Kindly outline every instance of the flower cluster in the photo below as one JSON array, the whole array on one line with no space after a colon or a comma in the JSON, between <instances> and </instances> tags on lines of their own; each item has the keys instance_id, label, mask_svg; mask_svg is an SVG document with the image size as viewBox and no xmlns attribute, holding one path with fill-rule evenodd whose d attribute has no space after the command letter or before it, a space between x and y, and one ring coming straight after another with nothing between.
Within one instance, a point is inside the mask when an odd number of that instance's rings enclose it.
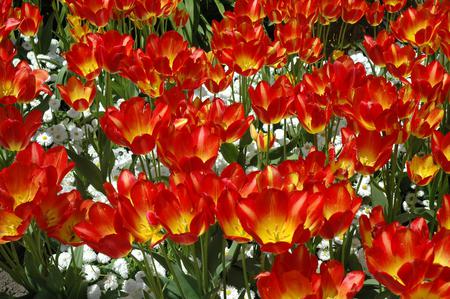
<instances>
[{"instance_id":1,"label":"flower cluster","mask_svg":"<svg viewBox=\"0 0 450 299\"><path fill-rule=\"evenodd\" d=\"M2 0L0 12L0 266L34 295L44 298L159 298L257 298L268 299L327 298L450 298L450 108L450 5L445 1L367 0L264 0L208 1L218 12L212 19L199 1L163 0L58 0L47 7L43 1L26 1L19 7L11 0Z\"/></svg>"}]
</instances>

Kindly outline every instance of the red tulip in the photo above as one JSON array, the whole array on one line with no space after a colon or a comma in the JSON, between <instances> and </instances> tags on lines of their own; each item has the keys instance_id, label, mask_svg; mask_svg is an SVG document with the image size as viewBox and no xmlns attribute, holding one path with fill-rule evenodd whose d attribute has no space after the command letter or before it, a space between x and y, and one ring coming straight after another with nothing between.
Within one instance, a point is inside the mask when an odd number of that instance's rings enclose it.
<instances>
[{"instance_id":1,"label":"red tulip","mask_svg":"<svg viewBox=\"0 0 450 299\"><path fill-rule=\"evenodd\" d=\"M36 109L30 112L24 117L23 117L18 109L15 106L9 105L0 108L0 145L10 151L20 151L26 148L30 142L30 140L42 124L42 117L43 113L39 110Z\"/></svg>"}]
</instances>

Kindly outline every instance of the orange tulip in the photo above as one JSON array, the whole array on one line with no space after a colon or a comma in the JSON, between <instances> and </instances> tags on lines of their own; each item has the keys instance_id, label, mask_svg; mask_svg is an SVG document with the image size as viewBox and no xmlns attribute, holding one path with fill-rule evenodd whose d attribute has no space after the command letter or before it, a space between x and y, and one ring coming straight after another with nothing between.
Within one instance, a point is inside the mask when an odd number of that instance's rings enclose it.
<instances>
[{"instance_id":1,"label":"orange tulip","mask_svg":"<svg viewBox=\"0 0 450 299\"><path fill-rule=\"evenodd\" d=\"M43 147L37 143L33 142L25 149L17 153L15 161L20 163L32 165L37 165L47 171L47 175L51 183L53 181L55 185L59 185L67 174L75 165L73 162L69 162L68 157L66 150L63 146L57 146L45 151Z\"/></svg>"},{"instance_id":2,"label":"orange tulip","mask_svg":"<svg viewBox=\"0 0 450 299\"><path fill-rule=\"evenodd\" d=\"M248 90L252 105L252 107L259 119L266 124L274 124L278 123L288 115L289 109L291 104L294 100L293 88L286 76L280 76L271 87L267 81L261 81L255 88L251 87Z\"/></svg>"},{"instance_id":3,"label":"orange tulip","mask_svg":"<svg viewBox=\"0 0 450 299\"><path fill-rule=\"evenodd\" d=\"M103 27L106 26L113 15L113 11L114 1L112 0L66 0L66 2L73 13L89 21L90 23L99 27Z\"/></svg>"},{"instance_id":4,"label":"orange tulip","mask_svg":"<svg viewBox=\"0 0 450 299\"><path fill-rule=\"evenodd\" d=\"M96 59L101 66L106 70L111 73L115 73L119 71L122 63L125 58L130 56L133 50L134 42L133 38L129 35L125 34L122 35L118 32L114 30L110 30L105 33L101 35L95 37L97 44L95 53ZM93 38L92 35L87 36Z\"/></svg>"},{"instance_id":5,"label":"orange tulip","mask_svg":"<svg viewBox=\"0 0 450 299\"><path fill-rule=\"evenodd\" d=\"M433 158L436 162L446 173L450 173L450 132L444 135L438 131L434 131L432 135L431 142L431 146Z\"/></svg>"},{"instance_id":6,"label":"orange tulip","mask_svg":"<svg viewBox=\"0 0 450 299\"><path fill-rule=\"evenodd\" d=\"M66 85L57 84L57 87L60 93L63 100L71 107L77 111L81 112L87 110L92 104L96 94L96 85L95 81L90 81L84 84L76 77L72 77L68 80Z\"/></svg>"},{"instance_id":7,"label":"orange tulip","mask_svg":"<svg viewBox=\"0 0 450 299\"><path fill-rule=\"evenodd\" d=\"M369 6L365 13L365 16L367 21L371 26L375 27L381 24L383 20L384 16L384 12L385 8L384 4L381 4L379 0L375 0L377 1L372 2Z\"/></svg>"},{"instance_id":8,"label":"orange tulip","mask_svg":"<svg viewBox=\"0 0 450 299\"><path fill-rule=\"evenodd\" d=\"M16 241L21 239L27 229L31 219L32 218L28 217L22 218L16 215L16 213L10 211L4 210L0 208L0 245L7 243Z\"/></svg>"},{"instance_id":9,"label":"orange tulip","mask_svg":"<svg viewBox=\"0 0 450 299\"><path fill-rule=\"evenodd\" d=\"M426 222L423 218L418 218L413 221L409 228L402 226L397 222L380 226L372 227L372 232L366 230L371 228L363 223L370 221L364 214L360 219L360 225L361 235L368 235L372 234L372 241L364 243L367 263L369 270L373 276L395 294L400 295L407 293L419 285L425 278L428 270L433 262L433 246L431 242L428 238L429 234Z\"/></svg>"},{"instance_id":10,"label":"orange tulip","mask_svg":"<svg viewBox=\"0 0 450 299\"><path fill-rule=\"evenodd\" d=\"M219 223L226 238L235 241L239 243L246 243L252 240L252 237L245 231L240 222L237 211L237 207L238 203L241 199L240 194L236 191L231 189L229 190L224 190L219 198L217 202L216 211L216 216Z\"/></svg>"},{"instance_id":11,"label":"orange tulip","mask_svg":"<svg viewBox=\"0 0 450 299\"><path fill-rule=\"evenodd\" d=\"M115 143L119 145L128 147L136 154L147 154L155 147L155 139L157 136L159 127L168 120L169 115L167 105L161 104L156 106L152 112L149 104L142 98L138 97L134 97L125 101L120 105L120 109L113 107L108 108L104 116L100 118L100 124L107 137Z\"/></svg>"},{"instance_id":12,"label":"orange tulip","mask_svg":"<svg viewBox=\"0 0 450 299\"><path fill-rule=\"evenodd\" d=\"M12 151L20 151L26 148L30 142L30 140L42 124L42 117L43 113L39 110L36 109L30 112L24 117L23 117L18 109L15 106L9 105L0 108L0 145L6 149Z\"/></svg>"},{"instance_id":13,"label":"orange tulip","mask_svg":"<svg viewBox=\"0 0 450 299\"><path fill-rule=\"evenodd\" d=\"M440 24L443 21L441 17L432 13L426 8L410 8L405 11L391 24L391 28L397 39L410 44L419 48L424 52L428 54L433 53L437 50L438 46L436 33ZM387 11L390 11L389 0L385 5ZM407 0L402 0L403 4Z\"/></svg>"},{"instance_id":14,"label":"orange tulip","mask_svg":"<svg viewBox=\"0 0 450 299\"><path fill-rule=\"evenodd\" d=\"M438 61L434 61L429 64L430 65L424 66L420 64L415 64L411 74L411 82L413 91L420 97L421 101L428 103L432 102L443 103L447 98L447 94L450 88L450 77L446 71Z\"/></svg>"},{"instance_id":15,"label":"orange tulip","mask_svg":"<svg viewBox=\"0 0 450 299\"><path fill-rule=\"evenodd\" d=\"M363 286L365 274L361 271L355 271L345 274L343 265L334 260L321 264L320 269L320 274L316 272L318 262L316 256L310 254L304 246L299 246L291 253L286 253L276 256L271 272L266 272L262 273L257 276L257 286L262 299L277 298L289 299L306 298L310 299L329 298L353 298L360 291Z\"/></svg>"},{"instance_id":16,"label":"orange tulip","mask_svg":"<svg viewBox=\"0 0 450 299\"><path fill-rule=\"evenodd\" d=\"M23 3L21 7L15 10L16 17L20 22L18 28L21 33L26 36L33 36L36 34L43 19L40 13L39 7L33 5L29 3Z\"/></svg>"},{"instance_id":17,"label":"orange tulip","mask_svg":"<svg viewBox=\"0 0 450 299\"><path fill-rule=\"evenodd\" d=\"M406 0L384 0L383 2L385 6L387 12L394 13L399 11L405 6L406 2Z\"/></svg>"},{"instance_id":18,"label":"orange tulip","mask_svg":"<svg viewBox=\"0 0 450 299\"><path fill-rule=\"evenodd\" d=\"M162 227L159 223L155 223L153 220L148 218L149 214L154 212L154 205L159 191L162 190L162 185L154 184L142 177L136 178L129 170L123 170L120 174L117 182L118 192L116 192L110 183L105 183L105 190L107 190L108 198L113 204L118 206L119 216L123 225L124 229L132 234L136 242L141 243L150 242L150 246L153 246L164 240L165 235L162 231Z\"/></svg>"},{"instance_id":19,"label":"orange tulip","mask_svg":"<svg viewBox=\"0 0 450 299\"><path fill-rule=\"evenodd\" d=\"M157 138L157 145L158 155L161 159L161 162L173 170L180 171L207 170L212 169L218 154L221 143L221 139L218 135L214 133L210 126L206 125L198 127L193 126L188 123L177 126L164 128L160 133L161 138Z\"/></svg>"},{"instance_id":20,"label":"orange tulip","mask_svg":"<svg viewBox=\"0 0 450 299\"><path fill-rule=\"evenodd\" d=\"M49 87L43 83L49 78L48 72L38 69L33 71L31 68L25 61L21 61L18 65L14 67L11 62L5 62L0 62L0 103L4 104L23 103L28 103L39 96L40 91L51 95Z\"/></svg>"},{"instance_id":21,"label":"orange tulip","mask_svg":"<svg viewBox=\"0 0 450 299\"><path fill-rule=\"evenodd\" d=\"M415 155L411 161L406 162L407 173L412 182L419 186L423 186L428 185L435 176L439 170L439 166L435 164L431 155L427 155L422 157Z\"/></svg>"},{"instance_id":22,"label":"orange tulip","mask_svg":"<svg viewBox=\"0 0 450 299\"><path fill-rule=\"evenodd\" d=\"M246 232L254 238L261 245L261 250L269 252L278 253L285 252L291 248L294 243L305 243L312 235L316 234L322 223L322 218L321 211L323 204L323 197L318 194L312 194L308 192L292 192L290 195L288 192L274 189L268 189L258 193L253 193L238 203L237 212L241 223Z\"/></svg>"},{"instance_id":23,"label":"orange tulip","mask_svg":"<svg viewBox=\"0 0 450 299\"><path fill-rule=\"evenodd\" d=\"M185 245L193 244L197 241L199 236L203 234L215 220L213 215L214 209L214 204L210 197L203 194L194 192L181 183L170 190L162 190L156 199L154 213L154 218L158 220L167 231L170 239L177 243Z\"/></svg>"},{"instance_id":24,"label":"orange tulip","mask_svg":"<svg viewBox=\"0 0 450 299\"><path fill-rule=\"evenodd\" d=\"M365 0L343 0L342 3L342 19L345 23L354 24L358 22L365 14L368 9L368 5Z\"/></svg>"},{"instance_id":25,"label":"orange tulip","mask_svg":"<svg viewBox=\"0 0 450 299\"><path fill-rule=\"evenodd\" d=\"M392 151L392 147L397 137L393 135L382 137L378 131L371 131L361 130L355 140L356 151L357 153L356 170L365 175L371 174L378 170L389 161Z\"/></svg>"},{"instance_id":26,"label":"orange tulip","mask_svg":"<svg viewBox=\"0 0 450 299\"><path fill-rule=\"evenodd\" d=\"M450 231L450 195L444 195L442 201L442 205L439 209L437 213L437 218L439 225L440 229L444 229Z\"/></svg>"},{"instance_id":27,"label":"orange tulip","mask_svg":"<svg viewBox=\"0 0 450 299\"><path fill-rule=\"evenodd\" d=\"M439 127L444 115L444 112L442 108L436 106L436 104L431 102L422 106L417 106L410 120L406 125L406 127L410 132L413 135L419 138L423 138L428 137Z\"/></svg>"},{"instance_id":28,"label":"orange tulip","mask_svg":"<svg viewBox=\"0 0 450 299\"><path fill-rule=\"evenodd\" d=\"M347 231L353 220L362 202L362 199L356 195L351 187L348 183L342 182L344 183L335 184L323 191L324 197L323 213L324 221L319 234L325 239L331 239L336 236L342 236Z\"/></svg>"},{"instance_id":29,"label":"orange tulip","mask_svg":"<svg viewBox=\"0 0 450 299\"><path fill-rule=\"evenodd\" d=\"M126 256L131 250L132 237L129 233L125 231L119 218L117 209L103 203L97 202L91 205L88 210L86 215L86 219L74 226L73 229L81 240L96 251L103 253L113 258L118 258Z\"/></svg>"},{"instance_id":30,"label":"orange tulip","mask_svg":"<svg viewBox=\"0 0 450 299\"><path fill-rule=\"evenodd\" d=\"M90 38L87 43L77 43L73 45L70 50L66 53L66 57L69 70L86 79L87 80L94 80L100 73L102 69L101 66L100 61L98 61L95 55L97 46L94 39Z\"/></svg>"}]
</instances>

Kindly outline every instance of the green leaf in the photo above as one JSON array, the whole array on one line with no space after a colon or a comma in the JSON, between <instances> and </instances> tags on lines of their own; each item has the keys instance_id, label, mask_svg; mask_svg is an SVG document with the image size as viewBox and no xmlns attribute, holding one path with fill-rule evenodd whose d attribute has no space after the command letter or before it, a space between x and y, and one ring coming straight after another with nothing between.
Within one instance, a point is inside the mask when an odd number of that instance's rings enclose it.
<instances>
[{"instance_id":1,"label":"green leaf","mask_svg":"<svg viewBox=\"0 0 450 299\"><path fill-rule=\"evenodd\" d=\"M381 205L383 208L387 206L387 199L385 193L380 190L376 187L373 185L377 183L375 182L371 182L371 199L373 207L378 206L376 205Z\"/></svg>"},{"instance_id":2,"label":"green leaf","mask_svg":"<svg viewBox=\"0 0 450 299\"><path fill-rule=\"evenodd\" d=\"M219 1L221 0L214 0L215 3L218 9L222 16L224 15L225 9L224 5Z\"/></svg>"},{"instance_id":3,"label":"green leaf","mask_svg":"<svg viewBox=\"0 0 450 299\"><path fill-rule=\"evenodd\" d=\"M78 174L86 178L91 185L100 192L104 193L102 175L100 169L88 158L77 154L73 149L67 150L69 156L71 160L75 162L75 169Z\"/></svg>"},{"instance_id":4,"label":"green leaf","mask_svg":"<svg viewBox=\"0 0 450 299\"><path fill-rule=\"evenodd\" d=\"M53 35L53 31L52 30L55 17L53 13L47 20L46 24L41 27L38 37L39 36L38 46L41 54L45 54L48 53Z\"/></svg>"},{"instance_id":5,"label":"green leaf","mask_svg":"<svg viewBox=\"0 0 450 299\"><path fill-rule=\"evenodd\" d=\"M225 143L221 145L220 151L224 158L228 163L232 163L237 161L239 156L239 152L235 145L230 143Z\"/></svg>"}]
</instances>

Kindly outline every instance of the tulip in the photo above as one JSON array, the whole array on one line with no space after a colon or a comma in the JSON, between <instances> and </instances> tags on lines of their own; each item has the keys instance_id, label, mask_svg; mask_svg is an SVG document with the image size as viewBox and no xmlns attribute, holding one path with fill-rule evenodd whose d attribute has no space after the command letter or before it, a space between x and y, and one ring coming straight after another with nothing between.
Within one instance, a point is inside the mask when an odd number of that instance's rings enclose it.
<instances>
[{"instance_id":1,"label":"tulip","mask_svg":"<svg viewBox=\"0 0 450 299\"><path fill-rule=\"evenodd\" d=\"M30 142L30 140L42 124L42 112L36 109L30 112L24 117L22 116L20 112L16 107L9 105L0 108L0 145L6 149L12 151L20 151L26 148Z\"/></svg>"},{"instance_id":2,"label":"tulip","mask_svg":"<svg viewBox=\"0 0 450 299\"><path fill-rule=\"evenodd\" d=\"M152 111L149 104L142 98L138 97L134 97L125 101L120 105L120 109L113 107L108 108L104 116L100 118L100 124L107 137L115 143L119 145L128 147L136 154L147 154L155 147L155 139L158 133L158 128L168 119L168 106L160 104Z\"/></svg>"},{"instance_id":3,"label":"tulip","mask_svg":"<svg viewBox=\"0 0 450 299\"><path fill-rule=\"evenodd\" d=\"M431 155L427 155L422 157L415 155L411 161L406 162L407 173L412 182L419 186L423 186L428 185L435 176L439 170L439 166L435 164Z\"/></svg>"},{"instance_id":4,"label":"tulip","mask_svg":"<svg viewBox=\"0 0 450 299\"><path fill-rule=\"evenodd\" d=\"M19 31L24 35L30 37L35 35L38 31L43 18L40 13L39 7L33 5L29 3L23 3L21 7L16 9L15 13L18 20L20 20L20 23L18 27Z\"/></svg>"},{"instance_id":5,"label":"tulip","mask_svg":"<svg viewBox=\"0 0 450 299\"><path fill-rule=\"evenodd\" d=\"M252 105L252 107L259 119L266 124L274 124L278 123L288 115L289 109L291 104L294 100L294 95L292 86L286 76L280 76L271 87L267 81L261 81L255 88L251 87L248 90Z\"/></svg>"},{"instance_id":6,"label":"tulip","mask_svg":"<svg viewBox=\"0 0 450 299\"><path fill-rule=\"evenodd\" d=\"M290 194L284 191L273 189L268 189L258 193L253 193L238 203L237 212L241 223L246 232L254 238L261 246L261 250L278 254L286 251L290 249L294 243L305 243L312 235L316 234L322 223L322 218L321 211L323 204L323 197L318 194L311 194L308 192L294 192Z\"/></svg>"},{"instance_id":7,"label":"tulip","mask_svg":"<svg viewBox=\"0 0 450 299\"><path fill-rule=\"evenodd\" d=\"M60 93L63 100L72 108L77 111L82 112L88 109L92 104L96 94L96 85L95 81L90 81L84 84L76 77L72 77L68 80L66 85L57 84L57 87Z\"/></svg>"},{"instance_id":8,"label":"tulip","mask_svg":"<svg viewBox=\"0 0 450 299\"><path fill-rule=\"evenodd\" d=\"M119 218L117 209L103 203L97 202L91 205L86 214L86 219L74 226L73 229L79 238L86 244L97 251L105 254L113 258L118 258L126 256L131 250L132 237L129 233L125 231Z\"/></svg>"},{"instance_id":9,"label":"tulip","mask_svg":"<svg viewBox=\"0 0 450 299\"><path fill-rule=\"evenodd\" d=\"M162 190L156 199L155 204L154 214L152 218L157 219L167 231L170 239L179 244L186 245L194 244L198 239L214 222L213 211L214 213L214 204L211 198L200 193L196 193L190 190L184 184L180 184L169 190Z\"/></svg>"}]
</instances>

